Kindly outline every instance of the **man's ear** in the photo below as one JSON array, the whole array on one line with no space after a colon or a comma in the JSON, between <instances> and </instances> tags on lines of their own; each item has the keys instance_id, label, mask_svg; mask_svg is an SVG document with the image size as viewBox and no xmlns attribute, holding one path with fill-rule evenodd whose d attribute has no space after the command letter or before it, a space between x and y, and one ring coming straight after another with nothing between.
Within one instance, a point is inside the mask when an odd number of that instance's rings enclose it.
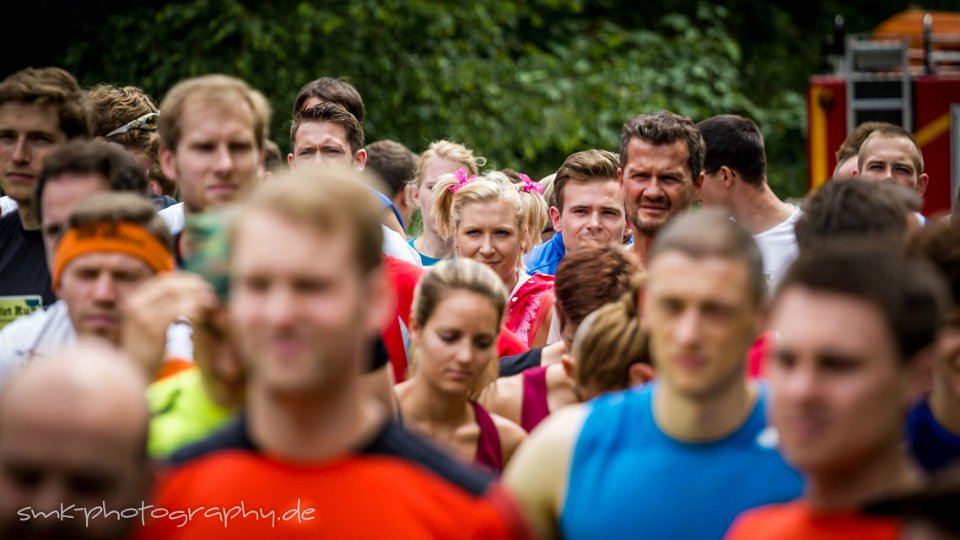
<instances>
[{"instance_id":1,"label":"man's ear","mask_svg":"<svg viewBox=\"0 0 960 540\"><path fill-rule=\"evenodd\" d=\"M164 176L172 181L179 181L178 173L174 154L167 145L163 144L159 148L158 158L159 164Z\"/></svg>"},{"instance_id":2,"label":"man's ear","mask_svg":"<svg viewBox=\"0 0 960 540\"><path fill-rule=\"evenodd\" d=\"M649 364L639 362L631 365L628 369L628 374L630 387L634 387L641 386L655 379L655 373L653 368Z\"/></svg>"},{"instance_id":3,"label":"man's ear","mask_svg":"<svg viewBox=\"0 0 960 540\"><path fill-rule=\"evenodd\" d=\"M265 146L259 150L258 160L257 167L258 175L261 179L265 176L266 170L265 162L266 160L266 148Z\"/></svg>"},{"instance_id":4,"label":"man's ear","mask_svg":"<svg viewBox=\"0 0 960 540\"><path fill-rule=\"evenodd\" d=\"M727 166L724 165L720 167L721 179L724 187L728 189L731 188L738 175L734 170Z\"/></svg>"},{"instance_id":5,"label":"man's ear","mask_svg":"<svg viewBox=\"0 0 960 540\"><path fill-rule=\"evenodd\" d=\"M549 209L549 214L552 225L555 232L558 233L562 232L560 218L560 210L552 205Z\"/></svg>"},{"instance_id":6,"label":"man's ear","mask_svg":"<svg viewBox=\"0 0 960 540\"><path fill-rule=\"evenodd\" d=\"M397 316L396 303L396 294L391 286L383 268L372 271L366 278L369 294L368 299L365 303L367 307L365 327L369 335L378 335L390 322L391 318Z\"/></svg>"},{"instance_id":7,"label":"man's ear","mask_svg":"<svg viewBox=\"0 0 960 540\"><path fill-rule=\"evenodd\" d=\"M411 199L414 207L420 208L421 204L419 188L415 183L411 183Z\"/></svg>"},{"instance_id":8,"label":"man's ear","mask_svg":"<svg viewBox=\"0 0 960 540\"><path fill-rule=\"evenodd\" d=\"M617 176L618 184L622 190L624 182L623 179L623 172L621 167L617 167Z\"/></svg>"},{"instance_id":9,"label":"man's ear","mask_svg":"<svg viewBox=\"0 0 960 540\"><path fill-rule=\"evenodd\" d=\"M293 153L289 153L287 157L288 165L291 169L295 168L295 158Z\"/></svg>"},{"instance_id":10,"label":"man's ear","mask_svg":"<svg viewBox=\"0 0 960 540\"><path fill-rule=\"evenodd\" d=\"M927 173L924 173L919 176L918 181L916 188L917 193L921 196L923 196L927 187L929 181L929 177Z\"/></svg>"},{"instance_id":11,"label":"man's ear","mask_svg":"<svg viewBox=\"0 0 960 540\"><path fill-rule=\"evenodd\" d=\"M705 175L703 171L700 171L694 178L694 200L700 200L700 196L704 181Z\"/></svg>"},{"instance_id":12,"label":"man's ear","mask_svg":"<svg viewBox=\"0 0 960 540\"><path fill-rule=\"evenodd\" d=\"M400 192L400 199L404 207L411 209L415 207L415 203L414 199L417 191L415 185L411 183L405 184Z\"/></svg>"},{"instance_id":13,"label":"man's ear","mask_svg":"<svg viewBox=\"0 0 960 540\"><path fill-rule=\"evenodd\" d=\"M364 169L367 157L367 153L366 153L365 149L360 149L355 153L354 159L355 165L357 169L362 171Z\"/></svg>"}]
</instances>

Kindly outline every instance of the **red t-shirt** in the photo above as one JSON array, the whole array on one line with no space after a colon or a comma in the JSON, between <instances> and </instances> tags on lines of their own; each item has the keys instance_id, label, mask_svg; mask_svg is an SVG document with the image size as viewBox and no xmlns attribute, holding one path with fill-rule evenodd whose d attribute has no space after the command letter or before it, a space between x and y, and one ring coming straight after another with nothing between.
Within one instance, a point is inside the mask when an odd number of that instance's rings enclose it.
<instances>
[{"instance_id":1,"label":"red t-shirt","mask_svg":"<svg viewBox=\"0 0 960 540\"><path fill-rule=\"evenodd\" d=\"M894 540L900 538L902 521L892 518L866 516L855 511L820 514L814 513L804 502L796 502L783 505L774 505L751 510L739 516L725 536L725 540L752 540L756 539L783 540Z\"/></svg>"},{"instance_id":2,"label":"red t-shirt","mask_svg":"<svg viewBox=\"0 0 960 540\"><path fill-rule=\"evenodd\" d=\"M748 350L747 355L747 368L748 376L752 379L762 378L764 374L764 363L769 350L773 345L773 332L768 330L761 333Z\"/></svg>"}]
</instances>

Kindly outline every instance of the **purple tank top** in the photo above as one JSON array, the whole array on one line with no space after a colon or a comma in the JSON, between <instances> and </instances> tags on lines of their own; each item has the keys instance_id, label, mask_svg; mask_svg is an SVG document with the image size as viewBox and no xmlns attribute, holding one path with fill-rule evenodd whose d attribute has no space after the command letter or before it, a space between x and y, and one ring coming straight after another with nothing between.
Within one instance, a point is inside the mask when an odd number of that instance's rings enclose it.
<instances>
[{"instance_id":1,"label":"purple tank top","mask_svg":"<svg viewBox=\"0 0 960 540\"><path fill-rule=\"evenodd\" d=\"M547 386L546 375L548 366L539 366L522 371L523 389L520 422L521 427L529 433L550 414L547 398Z\"/></svg>"},{"instance_id":2,"label":"purple tank top","mask_svg":"<svg viewBox=\"0 0 960 540\"><path fill-rule=\"evenodd\" d=\"M503 471L504 467L502 449L499 434L491 416L478 402L471 401L476 420L479 426L480 430L474 464L481 466L494 471L499 474Z\"/></svg>"}]
</instances>

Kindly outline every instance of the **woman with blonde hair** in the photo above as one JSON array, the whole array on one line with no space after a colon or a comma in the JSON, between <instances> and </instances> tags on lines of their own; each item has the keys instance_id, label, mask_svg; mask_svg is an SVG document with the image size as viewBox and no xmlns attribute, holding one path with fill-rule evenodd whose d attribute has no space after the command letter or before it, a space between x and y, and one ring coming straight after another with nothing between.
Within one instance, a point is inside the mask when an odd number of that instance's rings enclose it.
<instances>
[{"instance_id":1,"label":"woman with blonde hair","mask_svg":"<svg viewBox=\"0 0 960 540\"><path fill-rule=\"evenodd\" d=\"M506 305L506 292L500 278L486 266L468 259L458 258L439 262L426 272L417 286L411 313L410 333L414 360L412 377L396 387L402 421L409 428L424 435L467 461L500 473L524 437L524 431L513 422L487 412L475 399L486 385L496 377L498 368L496 344Z\"/></svg>"},{"instance_id":2,"label":"woman with blonde hair","mask_svg":"<svg viewBox=\"0 0 960 540\"><path fill-rule=\"evenodd\" d=\"M433 210L434 193L433 189L439 177L446 174L452 174L462 167L472 175L479 174L479 167L484 165L487 161L482 157L475 156L472 150L461 144L446 140L438 140L431 143L418 159L414 177L415 189L413 196L414 203L420 210L422 225L422 234L408 242L420 255L424 268L453 255L453 243L452 239L442 237L439 233Z\"/></svg>"},{"instance_id":3,"label":"woman with blonde hair","mask_svg":"<svg viewBox=\"0 0 960 540\"><path fill-rule=\"evenodd\" d=\"M539 183L532 181L528 175L509 169L505 169L501 171L519 190L521 197L521 208L522 218L525 225L525 233L523 254L525 255L542 242L542 236L547 226L550 222L548 207L545 197L545 187Z\"/></svg>"},{"instance_id":4,"label":"woman with blonde hair","mask_svg":"<svg viewBox=\"0 0 960 540\"><path fill-rule=\"evenodd\" d=\"M495 171L479 177L471 175L463 168L453 175L441 176L434 188L434 211L440 236L452 239L455 255L476 260L494 269L510 292L506 326L531 348L543 346L546 342L553 313L553 277L539 274L530 275L523 271L521 258L527 241L528 231L521 191L501 173Z\"/></svg>"}]
</instances>

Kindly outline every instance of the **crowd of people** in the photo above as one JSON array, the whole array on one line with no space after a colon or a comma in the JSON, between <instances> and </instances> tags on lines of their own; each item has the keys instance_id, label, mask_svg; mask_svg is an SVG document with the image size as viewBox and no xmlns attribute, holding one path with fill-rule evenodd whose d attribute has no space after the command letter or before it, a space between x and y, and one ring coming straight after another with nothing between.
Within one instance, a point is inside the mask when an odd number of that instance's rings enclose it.
<instances>
[{"instance_id":1,"label":"crowd of people","mask_svg":"<svg viewBox=\"0 0 960 540\"><path fill-rule=\"evenodd\" d=\"M269 137L271 109L264 95L236 77L209 74L178 82L158 104L135 86L82 88L73 75L54 67L16 71L0 87L0 538L619 538L708 539L957 538L960 440L960 222L920 213L928 179L921 150L908 130L874 122L855 128L838 152L834 179L801 201L783 201L768 185L764 141L756 122L725 114L697 122L666 110L625 118L618 151L585 148L566 157L553 174L536 181L517 169L491 170L478 150L450 140L433 140L418 154L397 141L365 141L363 97L349 82L326 77L305 84L294 98L286 161Z\"/></svg>"}]
</instances>

